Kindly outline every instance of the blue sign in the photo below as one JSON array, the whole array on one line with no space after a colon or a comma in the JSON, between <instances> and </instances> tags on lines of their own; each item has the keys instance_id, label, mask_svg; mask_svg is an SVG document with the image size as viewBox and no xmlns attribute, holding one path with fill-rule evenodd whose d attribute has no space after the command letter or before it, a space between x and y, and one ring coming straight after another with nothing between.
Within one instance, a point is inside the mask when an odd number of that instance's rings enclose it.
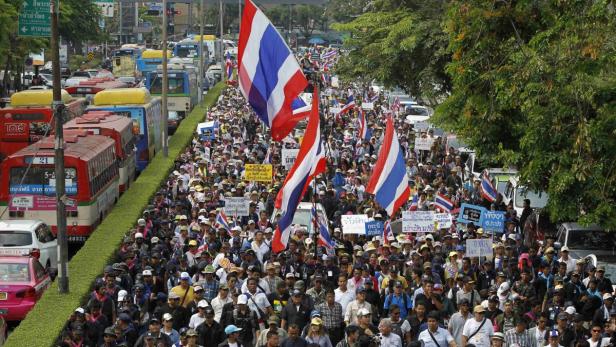
<instances>
[{"instance_id":1,"label":"blue sign","mask_svg":"<svg viewBox=\"0 0 616 347\"><path fill-rule=\"evenodd\" d=\"M483 220L482 227L484 230L484 232L495 233L503 233L505 226L505 212L501 211L485 211L483 215Z\"/></svg>"},{"instance_id":2,"label":"blue sign","mask_svg":"<svg viewBox=\"0 0 616 347\"><path fill-rule=\"evenodd\" d=\"M21 194L38 195L55 196L55 186L35 184L22 184L20 185L11 185L9 190L10 194ZM70 185L65 185L65 191L67 195L75 195L77 192L77 185L75 180L75 183Z\"/></svg>"},{"instance_id":3,"label":"blue sign","mask_svg":"<svg viewBox=\"0 0 616 347\"><path fill-rule=\"evenodd\" d=\"M384 223L381 221L370 221L365 223L365 228L366 236L373 236L382 235L383 233L384 227Z\"/></svg>"},{"instance_id":4,"label":"blue sign","mask_svg":"<svg viewBox=\"0 0 616 347\"><path fill-rule=\"evenodd\" d=\"M487 210L481 206L468 204L464 203L460 208L460 210L457 221L463 224L467 224L472 223L477 226L481 226L483 221L483 215Z\"/></svg>"}]
</instances>

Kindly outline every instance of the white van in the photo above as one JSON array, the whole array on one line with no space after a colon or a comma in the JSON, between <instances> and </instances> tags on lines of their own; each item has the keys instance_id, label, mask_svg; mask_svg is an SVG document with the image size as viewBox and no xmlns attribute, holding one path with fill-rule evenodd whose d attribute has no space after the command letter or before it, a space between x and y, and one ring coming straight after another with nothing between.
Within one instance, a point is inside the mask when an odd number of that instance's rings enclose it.
<instances>
[{"instance_id":1,"label":"white van","mask_svg":"<svg viewBox=\"0 0 616 347\"><path fill-rule=\"evenodd\" d=\"M40 254L39 258L39 262L47 268L57 268L58 255L57 246L57 240L50 227L41 220L8 220L4 221L0 221L0 250L3 251L17 252L26 249L30 252L38 250Z\"/></svg>"},{"instance_id":2,"label":"white van","mask_svg":"<svg viewBox=\"0 0 616 347\"><path fill-rule=\"evenodd\" d=\"M307 228L308 233L311 234L315 223L312 222L312 210L313 204L310 202L300 202L296 210L292 223L293 225L297 224ZM318 218L329 228L329 221L323 205L317 202L316 209ZM272 223L276 220L277 216L280 212L280 209L275 209L272 214L270 220Z\"/></svg>"},{"instance_id":3,"label":"white van","mask_svg":"<svg viewBox=\"0 0 616 347\"><path fill-rule=\"evenodd\" d=\"M530 199L530 207L534 209L539 209L543 208L547 205L549 196L547 192L539 191L531 191L525 186L520 184L519 180L519 176L511 176L506 186L503 196L503 200L505 204L509 204L510 201L513 201L513 206L517 213L518 217L522 215L524 199Z\"/></svg>"}]
</instances>

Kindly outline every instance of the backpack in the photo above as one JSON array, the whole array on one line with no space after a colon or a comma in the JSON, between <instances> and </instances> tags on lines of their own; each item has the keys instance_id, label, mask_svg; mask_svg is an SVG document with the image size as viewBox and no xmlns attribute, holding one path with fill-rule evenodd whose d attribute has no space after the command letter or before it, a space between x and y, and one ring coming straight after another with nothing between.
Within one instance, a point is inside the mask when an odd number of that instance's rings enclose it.
<instances>
[{"instance_id":1,"label":"backpack","mask_svg":"<svg viewBox=\"0 0 616 347\"><path fill-rule=\"evenodd\" d=\"M404 292L402 293L404 305L404 310L408 312L406 313L409 313L408 305L408 301L407 299L408 295ZM392 305L393 293L389 293L391 294L388 294L385 301L389 300L389 304ZM385 310L385 312L386 316L389 312L389 309Z\"/></svg>"}]
</instances>

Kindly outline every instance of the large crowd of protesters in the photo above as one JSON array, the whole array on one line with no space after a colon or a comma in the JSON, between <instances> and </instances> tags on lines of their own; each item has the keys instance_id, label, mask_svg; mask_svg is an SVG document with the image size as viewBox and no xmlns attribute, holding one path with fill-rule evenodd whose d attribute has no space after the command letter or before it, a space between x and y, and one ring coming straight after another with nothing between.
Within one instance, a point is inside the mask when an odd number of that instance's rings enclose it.
<instances>
[{"instance_id":1,"label":"large crowd of protesters","mask_svg":"<svg viewBox=\"0 0 616 347\"><path fill-rule=\"evenodd\" d=\"M225 89L215 106L208 110L207 119L219 122L214 138L203 138L196 133L193 142L176 160L174 169L122 243L113 263L104 268L88 299L71 316L59 341L59 346L103 346L306 347L415 346L444 347L541 347L605 347L613 344L616 327L613 287L602 266L595 267L584 259L572 259L566 246L558 249L553 236L533 229L532 211L527 205L521 216L499 196L495 202L486 202L479 191L479 181L466 166L466 157L429 129L417 130L382 92L358 85L339 88L321 86L321 117L328 165L326 173L317 177L304 196L304 200L322 205L335 246L329 249L315 242L309 226L296 224L286 250L277 254L270 250L278 216L274 200L288 172L281 163L282 149L299 148L302 136L302 124L282 142L274 142L235 87ZM443 194L453 201L455 208L466 202L505 212L506 228L494 235L473 224L453 223L452 227L427 233L395 233L384 240L382 235L370 236L343 233L341 215L366 214L370 219L386 221L400 218L388 215L365 190L380 149L385 115L392 113L406 163L409 182L417 211L433 210L435 194ZM373 135L365 141L358 139L358 109L340 115L331 112L351 94L374 101L365 114ZM242 197L249 201L249 214L240 216L227 215L228 226L219 221L227 197ZM272 183L245 181L244 164L273 164ZM493 256L466 257L465 239L493 238ZM431 150L414 150L416 136L435 138ZM401 209L409 210L411 201Z\"/></svg>"}]
</instances>

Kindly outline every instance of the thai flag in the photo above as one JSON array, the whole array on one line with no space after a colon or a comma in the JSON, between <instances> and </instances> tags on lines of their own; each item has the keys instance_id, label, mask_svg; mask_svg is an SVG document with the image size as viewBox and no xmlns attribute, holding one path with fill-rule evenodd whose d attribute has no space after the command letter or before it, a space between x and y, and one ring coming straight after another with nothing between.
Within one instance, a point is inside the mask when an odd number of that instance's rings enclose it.
<instances>
[{"instance_id":1,"label":"thai flag","mask_svg":"<svg viewBox=\"0 0 616 347\"><path fill-rule=\"evenodd\" d=\"M485 169L482 174L480 189L480 192L481 196L490 202L494 202L496 199L498 194L494 186L493 185L488 172Z\"/></svg>"},{"instance_id":2,"label":"thai flag","mask_svg":"<svg viewBox=\"0 0 616 347\"><path fill-rule=\"evenodd\" d=\"M298 155L282 186L276 198L275 207L281 210L281 217L276 228L273 238L272 247L272 252L277 253L282 251L287 248L288 241L291 235L293 220L296 209L311 181L317 175L326 171L326 163L319 125L318 96L317 88L315 88L312 101L312 109Z\"/></svg>"},{"instance_id":3,"label":"thai flag","mask_svg":"<svg viewBox=\"0 0 616 347\"><path fill-rule=\"evenodd\" d=\"M225 213L222 210L217 214L215 222L216 228L223 228L228 231L230 231L230 229L227 217Z\"/></svg>"},{"instance_id":4,"label":"thai flag","mask_svg":"<svg viewBox=\"0 0 616 347\"><path fill-rule=\"evenodd\" d=\"M339 115L343 114L347 112L355 107L355 103L353 95L351 95L347 98L347 102L346 103L341 109L338 113Z\"/></svg>"},{"instance_id":5,"label":"thai flag","mask_svg":"<svg viewBox=\"0 0 616 347\"><path fill-rule=\"evenodd\" d=\"M402 151L395 131L392 117L387 117L386 129L378 159L374 167L372 175L365 191L375 195L375 200L385 209L389 216L393 216L400 207L409 200L410 192L406 170L406 166Z\"/></svg>"},{"instance_id":6,"label":"thai flag","mask_svg":"<svg viewBox=\"0 0 616 347\"><path fill-rule=\"evenodd\" d=\"M368 133L368 129L367 122L365 114L363 110L360 110L359 115L359 138L360 142L368 141L370 138Z\"/></svg>"},{"instance_id":7,"label":"thai flag","mask_svg":"<svg viewBox=\"0 0 616 347\"><path fill-rule=\"evenodd\" d=\"M379 97L380 96L376 93L371 97L369 97L368 101L371 103L373 103L377 101L378 101Z\"/></svg>"},{"instance_id":8,"label":"thai flag","mask_svg":"<svg viewBox=\"0 0 616 347\"><path fill-rule=\"evenodd\" d=\"M331 237L328 227L323 220L319 218L315 208L313 207L311 210L312 215L313 225L317 227L319 232L318 244L325 247L329 249L335 247L335 241Z\"/></svg>"},{"instance_id":9,"label":"thai flag","mask_svg":"<svg viewBox=\"0 0 616 347\"><path fill-rule=\"evenodd\" d=\"M409 211L416 211L418 208L418 203L419 197L418 199L418 194L414 194L411 201L409 209Z\"/></svg>"},{"instance_id":10,"label":"thai flag","mask_svg":"<svg viewBox=\"0 0 616 347\"><path fill-rule=\"evenodd\" d=\"M393 236L390 222L389 219L387 222L386 220L384 224L383 235L383 244L385 245L390 245L389 238L392 234Z\"/></svg>"},{"instance_id":11,"label":"thai flag","mask_svg":"<svg viewBox=\"0 0 616 347\"><path fill-rule=\"evenodd\" d=\"M279 141L292 131L296 124L303 116L294 115L292 104L308 84L307 80L292 52L278 32L262 11L258 9L251 0L246 0L244 8L239 38L238 53L238 75L240 90L262 122L271 128L271 134L274 141Z\"/></svg>"},{"instance_id":12,"label":"thai flag","mask_svg":"<svg viewBox=\"0 0 616 347\"><path fill-rule=\"evenodd\" d=\"M321 55L321 59L325 61L325 60L329 60L330 58L334 58L338 54L337 50L331 50L327 52L326 52Z\"/></svg>"},{"instance_id":13,"label":"thai flag","mask_svg":"<svg viewBox=\"0 0 616 347\"><path fill-rule=\"evenodd\" d=\"M226 68L227 80L232 80L233 66L233 61L232 63L230 52L227 52L226 57Z\"/></svg>"},{"instance_id":14,"label":"thai flag","mask_svg":"<svg viewBox=\"0 0 616 347\"><path fill-rule=\"evenodd\" d=\"M399 97L396 96L394 99L394 100L391 107L392 111L397 112L400 110L400 101Z\"/></svg>"},{"instance_id":15,"label":"thai flag","mask_svg":"<svg viewBox=\"0 0 616 347\"><path fill-rule=\"evenodd\" d=\"M448 213L452 211L454 207L452 200L451 200L444 195L440 193L437 193L435 197L435 207L439 209L444 212L448 212Z\"/></svg>"}]
</instances>

